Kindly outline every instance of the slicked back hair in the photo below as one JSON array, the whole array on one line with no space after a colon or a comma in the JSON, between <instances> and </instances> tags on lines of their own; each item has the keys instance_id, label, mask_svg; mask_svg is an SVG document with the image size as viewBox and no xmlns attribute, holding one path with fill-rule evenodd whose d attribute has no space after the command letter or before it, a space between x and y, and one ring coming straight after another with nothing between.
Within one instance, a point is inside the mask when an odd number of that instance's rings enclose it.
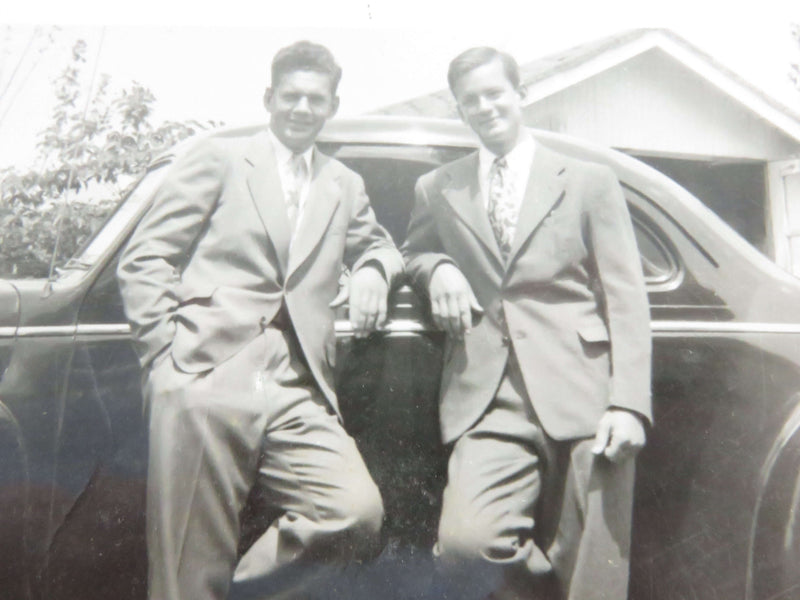
<instances>
[{"instance_id":1,"label":"slicked back hair","mask_svg":"<svg viewBox=\"0 0 800 600\"><path fill-rule=\"evenodd\" d=\"M462 76L476 68L495 61L500 62L508 79L516 90L520 85L520 74L517 62L511 55L491 47L474 47L463 52L454 58L450 63L447 76L450 90L455 94L455 87L458 81Z\"/></svg>"},{"instance_id":2,"label":"slicked back hair","mask_svg":"<svg viewBox=\"0 0 800 600\"><path fill-rule=\"evenodd\" d=\"M342 75L342 69L336 62L330 50L322 45L303 40L294 43L289 46L283 48L276 53L271 64L271 84L273 88L277 87L283 76L295 71L312 71L326 75L330 77L332 95L335 95Z\"/></svg>"}]
</instances>

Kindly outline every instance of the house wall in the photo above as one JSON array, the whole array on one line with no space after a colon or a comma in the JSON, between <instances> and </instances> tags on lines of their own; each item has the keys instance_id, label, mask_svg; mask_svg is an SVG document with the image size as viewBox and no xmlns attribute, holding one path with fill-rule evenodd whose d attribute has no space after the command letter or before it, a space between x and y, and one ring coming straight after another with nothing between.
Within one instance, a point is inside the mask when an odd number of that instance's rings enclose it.
<instances>
[{"instance_id":1,"label":"house wall","mask_svg":"<svg viewBox=\"0 0 800 600\"><path fill-rule=\"evenodd\" d=\"M767 160L782 158L800 151L800 144L661 50L654 48L617 66L538 101L525 108L525 120L528 125L570 134L620 149L673 156L683 156Z\"/></svg>"}]
</instances>

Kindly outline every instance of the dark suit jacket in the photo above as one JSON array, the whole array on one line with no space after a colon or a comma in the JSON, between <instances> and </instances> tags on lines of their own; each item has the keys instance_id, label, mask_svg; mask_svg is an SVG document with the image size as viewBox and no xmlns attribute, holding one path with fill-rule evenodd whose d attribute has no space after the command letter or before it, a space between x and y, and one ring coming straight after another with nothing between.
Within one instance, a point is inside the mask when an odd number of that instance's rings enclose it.
<instances>
[{"instance_id":1,"label":"dark suit jacket","mask_svg":"<svg viewBox=\"0 0 800 600\"><path fill-rule=\"evenodd\" d=\"M209 138L199 143L172 167L120 259L118 276L126 310L142 365L147 365L167 347L177 367L186 372L203 372L230 358L274 319L284 300L307 362L321 390L337 411L332 372L335 351L334 310L327 305L336 297L342 263L355 270L366 261L379 261L389 282L402 268L402 260L386 231L377 223L368 202L361 178L337 161L315 150L310 187L302 218L290 251L290 230L275 157L266 131L244 138Z\"/></svg>"},{"instance_id":2,"label":"dark suit jacket","mask_svg":"<svg viewBox=\"0 0 800 600\"><path fill-rule=\"evenodd\" d=\"M486 213L478 179L477 152L422 176L416 186L416 202L403 250L408 270L420 288L427 290L431 273L443 261L453 261L467 278L485 313L462 343L448 339L441 389L441 424L445 443L455 440L479 418L496 392L512 346L518 358L528 393L545 430L556 440L594 436L599 419L610 404L632 410L650 419L650 374L651 344L648 303L632 225L620 186L610 168L565 157L537 143L529 180L508 262L504 265Z\"/></svg>"}]
</instances>

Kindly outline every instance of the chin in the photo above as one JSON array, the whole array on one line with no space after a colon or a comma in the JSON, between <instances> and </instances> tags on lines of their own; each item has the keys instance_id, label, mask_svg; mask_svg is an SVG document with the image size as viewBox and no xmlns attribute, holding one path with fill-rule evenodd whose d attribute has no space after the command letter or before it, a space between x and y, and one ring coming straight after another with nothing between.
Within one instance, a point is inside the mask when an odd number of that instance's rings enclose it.
<instances>
[{"instance_id":1,"label":"chin","mask_svg":"<svg viewBox=\"0 0 800 600\"><path fill-rule=\"evenodd\" d=\"M490 149L498 149L507 147L507 136L502 134L504 132L491 132L480 137L485 146Z\"/></svg>"},{"instance_id":2,"label":"chin","mask_svg":"<svg viewBox=\"0 0 800 600\"><path fill-rule=\"evenodd\" d=\"M287 136L285 145L291 149L297 151L303 151L309 147L314 141L313 136L304 135L300 136L294 135Z\"/></svg>"},{"instance_id":3,"label":"chin","mask_svg":"<svg viewBox=\"0 0 800 600\"><path fill-rule=\"evenodd\" d=\"M290 139L294 142L298 144L302 144L307 145L313 142L318 132L315 130L305 130L300 132L293 132L290 135Z\"/></svg>"},{"instance_id":4,"label":"chin","mask_svg":"<svg viewBox=\"0 0 800 600\"><path fill-rule=\"evenodd\" d=\"M501 124L495 124L483 130L484 137L487 139L496 140L504 139L508 134L508 128Z\"/></svg>"}]
</instances>

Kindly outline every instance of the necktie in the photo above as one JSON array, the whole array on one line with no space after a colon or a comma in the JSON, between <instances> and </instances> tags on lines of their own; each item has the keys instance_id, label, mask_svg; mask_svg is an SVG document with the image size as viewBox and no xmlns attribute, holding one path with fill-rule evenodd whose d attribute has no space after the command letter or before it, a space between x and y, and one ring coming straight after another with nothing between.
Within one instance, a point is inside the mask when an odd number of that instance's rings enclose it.
<instances>
[{"instance_id":1,"label":"necktie","mask_svg":"<svg viewBox=\"0 0 800 600\"><path fill-rule=\"evenodd\" d=\"M489 220L504 259L506 259L510 251L515 227L516 215L511 200L510 180L507 161L504 157L498 157L493 162L489 174L488 214Z\"/></svg>"},{"instance_id":2,"label":"necktie","mask_svg":"<svg viewBox=\"0 0 800 600\"><path fill-rule=\"evenodd\" d=\"M287 187L286 196L287 213L292 233L296 228L299 214L300 200L303 188L307 175L306 163L303 156L299 154L294 154L290 160L289 165L289 179Z\"/></svg>"}]
</instances>

